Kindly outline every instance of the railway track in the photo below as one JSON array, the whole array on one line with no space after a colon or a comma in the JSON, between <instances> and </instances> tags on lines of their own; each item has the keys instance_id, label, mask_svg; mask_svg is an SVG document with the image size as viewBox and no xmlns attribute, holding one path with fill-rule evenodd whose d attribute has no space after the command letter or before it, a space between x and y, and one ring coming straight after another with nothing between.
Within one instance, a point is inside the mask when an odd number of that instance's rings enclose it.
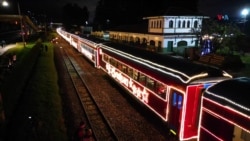
<instances>
[{"instance_id":1,"label":"railway track","mask_svg":"<svg viewBox=\"0 0 250 141\"><path fill-rule=\"evenodd\" d=\"M88 122L93 132L95 140L103 140L110 141L117 140L117 136L115 135L114 131L105 117L100 110L100 109L91 94L91 92L87 85L87 84L81 76L80 74L83 73L81 68L78 65L73 58L68 55L66 50L62 49L61 50L61 51L65 65L70 76L72 82L76 91L78 97L81 103L82 108L84 111L87 117Z\"/></svg>"}]
</instances>

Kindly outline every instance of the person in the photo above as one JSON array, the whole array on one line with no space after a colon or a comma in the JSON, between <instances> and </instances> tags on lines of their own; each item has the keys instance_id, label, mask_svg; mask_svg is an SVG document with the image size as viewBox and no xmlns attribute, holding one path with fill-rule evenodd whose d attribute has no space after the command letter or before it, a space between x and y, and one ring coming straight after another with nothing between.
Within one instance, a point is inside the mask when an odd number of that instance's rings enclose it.
<instances>
[{"instance_id":1,"label":"person","mask_svg":"<svg viewBox=\"0 0 250 141\"><path fill-rule=\"evenodd\" d=\"M12 57L12 60L14 64L16 61L16 55L15 53Z\"/></svg>"},{"instance_id":2,"label":"person","mask_svg":"<svg viewBox=\"0 0 250 141\"><path fill-rule=\"evenodd\" d=\"M48 50L48 46L46 44L45 46L45 50L47 53Z\"/></svg>"},{"instance_id":3,"label":"person","mask_svg":"<svg viewBox=\"0 0 250 141\"><path fill-rule=\"evenodd\" d=\"M83 141L94 141L93 137L92 136L92 130L90 129L85 129L85 134L83 138Z\"/></svg>"},{"instance_id":4,"label":"person","mask_svg":"<svg viewBox=\"0 0 250 141\"><path fill-rule=\"evenodd\" d=\"M77 130L77 140L79 141L83 141L83 140L85 133L85 129L86 125L84 121L81 121L79 126Z\"/></svg>"},{"instance_id":5,"label":"person","mask_svg":"<svg viewBox=\"0 0 250 141\"><path fill-rule=\"evenodd\" d=\"M5 40L2 40L1 44L2 48L3 48L6 43Z\"/></svg>"}]
</instances>

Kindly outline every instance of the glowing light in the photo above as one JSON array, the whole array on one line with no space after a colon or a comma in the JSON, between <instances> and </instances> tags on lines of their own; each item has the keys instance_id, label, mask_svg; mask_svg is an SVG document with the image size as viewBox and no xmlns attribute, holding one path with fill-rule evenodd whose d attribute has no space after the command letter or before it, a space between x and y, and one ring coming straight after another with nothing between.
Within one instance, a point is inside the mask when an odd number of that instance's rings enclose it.
<instances>
[{"instance_id":1,"label":"glowing light","mask_svg":"<svg viewBox=\"0 0 250 141\"><path fill-rule=\"evenodd\" d=\"M201 126L201 130L202 128L203 130L211 135L219 141L223 141L224 140L220 138L215 135L211 132L205 128Z\"/></svg>"},{"instance_id":2,"label":"glowing light","mask_svg":"<svg viewBox=\"0 0 250 141\"><path fill-rule=\"evenodd\" d=\"M176 132L171 129L170 132L174 134L175 136L176 134Z\"/></svg>"},{"instance_id":3,"label":"glowing light","mask_svg":"<svg viewBox=\"0 0 250 141\"><path fill-rule=\"evenodd\" d=\"M128 88L129 88L132 94L142 101L146 103L148 103L148 98L149 94L144 86L144 88L141 88L135 85L133 80L129 78L122 76L124 75L120 72L114 67L108 63L106 63L106 67L108 74L118 81L119 83Z\"/></svg>"},{"instance_id":4,"label":"glowing light","mask_svg":"<svg viewBox=\"0 0 250 141\"><path fill-rule=\"evenodd\" d=\"M6 7L10 5L9 4L8 2L4 0L2 3L2 6Z\"/></svg>"},{"instance_id":5,"label":"glowing light","mask_svg":"<svg viewBox=\"0 0 250 141\"><path fill-rule=\"evenodd\" d=\"M203 110L211 114L216 117L220 117L219 118L224 120L227 121L227 122L237 126L241 128L242 130L243 128L246 132L250 133L250 129L247 129L243 127L234 121L228 119L208 109L204 107L202 107ZM234 111L232 112L239 114L244 117L248 118L248 121L250 121L250 117L249 116L242 113L229 107L225 106L222 105L218 103L207 98L203 97L203 101L204 99L210 102L215 104L220 107L223 107L230 110L230 111Z\"/></svg>"},{"instance_id":6,"label":"glowing light","mask_svg":"<svg viewBox=\"0 0 250 141\"><path fill-rule=\"evenodd\" d=\"M209 91L209 89L207 89L206 92L208 95L211 95L222 100L224 100L235 106L245 110L249 112L250 110L249 108L242 105L238 103L237 103L230 99L216 94Z\"/></svg>"},{"instance_id":7,"label":"glowing light","mask_svg":"<svg viewBox=\"0 0 250 141\"><path fill-rule=\"evenodd\" d=\"M187 95L188 97L187 91L178 88L178 87L165 84L167 87L166 95L166 99L163 99L153 91L144 86L131 78L126 74L121 71L102 59L98 59L99 56L105 56L105 50L109 50L108 51L133 61L141 64L157 72L160 72L169 76L176 78L185 84L189 83L195 79L205 77L209 75L206 72L191 76L175 69L158 64L142 58L138 57L132 55L113 48L102 44L98 44L89 40L78 37L74 37L76 36L58 29L57 31L61 37L62 37L76 48L80 44L82 52L87 58L91 58L96 57L96 63L100 62L98 60L104 61L99 63L101 64L105 62L104 66L99 66L106 72L116 81L135 97L143 103L152 111L165 121L168 121L168 117L170 108L169 102L170 98L170 93L174 90L178 91L182 94L183 98L183 103L181 109L180 116L181 120L180 127L180 140L198 139L197 138L198 133L187 136L184 131L189 129L185 129L185 125L186 111L189 107L186 107L187 101ZM150 99L149 95L155 95L159 99L165 102L164 108L162 114L157 111L153 108L153 105L149 105ZM227 73L223 71L223 76L232 78L232 76ZM204 83L204 80L197 80L196 83ZM226 78L217 78L217 82ZM175 134L177 134L173 129L172 132ZM156 78L151 78L156 81ZM137 37L134 34L133 37ZM103 48L104 52L101 52ZM93 51L97 49L97 52ZM138 70L135 67L134 69ZM146 76L149 77L151 76Z\"/></svg>"},{"instance_id":8,"label":"glowing light","mask_svg":"<svg viewBox=\"0 0 250 141\"><path fill-rule=\"evenodd\" d=\"M115 49L104 45L102 45L102 48L104 48L116 54L120 54L119 55L144 65L150 68L161 72L165 74L169 75L178 79L184 83L188 83L194 79L207 76L209 75L207 73L203 73L193 76L189 76L186 74L177 70L161 65L142 58L138 57L132 55ZM181 77L182 76L184 77L188 80L185 80ZM167 69L165 70L162 69ZM168 70L169 71L165 71L167 70ZM178 73L176 74L173 73Z\"/></svg>"},{"instance_id":9,"label":"glowing light","mask_svg":"<svg viewBox=\"0 0 250 141\"><path fill-rule=\"evenodd\" d=\"M248 9L243 9L241 13L243 16L247 16L249 13Z\"/></svg>"}]
</instances>

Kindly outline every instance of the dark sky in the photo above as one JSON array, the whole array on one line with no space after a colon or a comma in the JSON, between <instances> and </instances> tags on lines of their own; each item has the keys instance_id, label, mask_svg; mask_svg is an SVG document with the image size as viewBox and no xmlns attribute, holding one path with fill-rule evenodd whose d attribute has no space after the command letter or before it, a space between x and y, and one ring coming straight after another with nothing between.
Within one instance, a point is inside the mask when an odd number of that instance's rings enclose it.
<instances>
[{"instance_id":1,"label":"dark sky","mask_svg":"<svg viewBox=\"0 0 250 141\"><path fill-rule=\"evenodd\" d=\"M203 13L208 15L209 16L214 17L218 14L226 14L230 17L242 17L241 12L243 8L248 8L250 11L250 0L200 0L199 7L199 11Z\"/></svg>"},{"instance_id":2,"label":"dark sky","mask_svg":"<svg viewBox=\"0 0 250 141\"><path fill-rule=\"evenodd\" d=\"M57 19L59 16L61 12L62 7L68 3L73 3L78 4L81 8L85 5L88 9L90 13L90 20L92 20L98 0L19 0L20 8L21 6L21 11L28 10L35 13L39 13L41 12L47 15L48 18L51 18L52 21ZM200 0L198 8L200 12L209 16L214 17L218 14L227 14L232 17L236 17L241 16L241 11L244 7L248 7L250 10L250 0ZM11 0L7 1L11 2Z\"/></svg>"},{"instance_id":3,"label":"dark sky","mask_svg":"<svg viewBox=\"0 0 250 141\"><path fill-rule=\"evenodd\" d=\"M42 13L46 14L48 18L50 17L52 21L58 19L58 16L60 19L61 10L62 12L62 7L69 3L76 4L80 7L82 8L85 6L87 7L90 13L90 17L93 18L95 9L98 1L100 0L19 0L19 4L22 12L23 12L26 10L28 10L35 13ZM7 0L9 1L11 0Z\"/></svg>"}]
</instances>

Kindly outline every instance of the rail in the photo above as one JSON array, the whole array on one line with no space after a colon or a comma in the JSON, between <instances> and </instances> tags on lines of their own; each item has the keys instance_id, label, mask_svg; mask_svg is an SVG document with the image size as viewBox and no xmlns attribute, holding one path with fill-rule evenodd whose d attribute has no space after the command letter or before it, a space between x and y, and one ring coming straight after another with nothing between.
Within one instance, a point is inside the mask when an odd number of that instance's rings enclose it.
<instances>
[{"instance_id":1,"label":"rail","mask_svg":"<svg viewBox=\"0 0 250 141\"><path fill-rule=\"evenodd\" d=\"M87 85L87 84L81 76L79 71L81 71L74 60L68 56L66 51L62 49L61 51L64 57L63 59L66 67L70 76L75 89L77 93L79 99L80 99L82 107L86 115L91 128L93 130L94 136L96 140L107 140L111 141L113 140L117 140L117 138L112 128L109 124L105 117L99 109L99 108L94 99L91 95L91 92Z\"/></svg>"}]
</instances>

